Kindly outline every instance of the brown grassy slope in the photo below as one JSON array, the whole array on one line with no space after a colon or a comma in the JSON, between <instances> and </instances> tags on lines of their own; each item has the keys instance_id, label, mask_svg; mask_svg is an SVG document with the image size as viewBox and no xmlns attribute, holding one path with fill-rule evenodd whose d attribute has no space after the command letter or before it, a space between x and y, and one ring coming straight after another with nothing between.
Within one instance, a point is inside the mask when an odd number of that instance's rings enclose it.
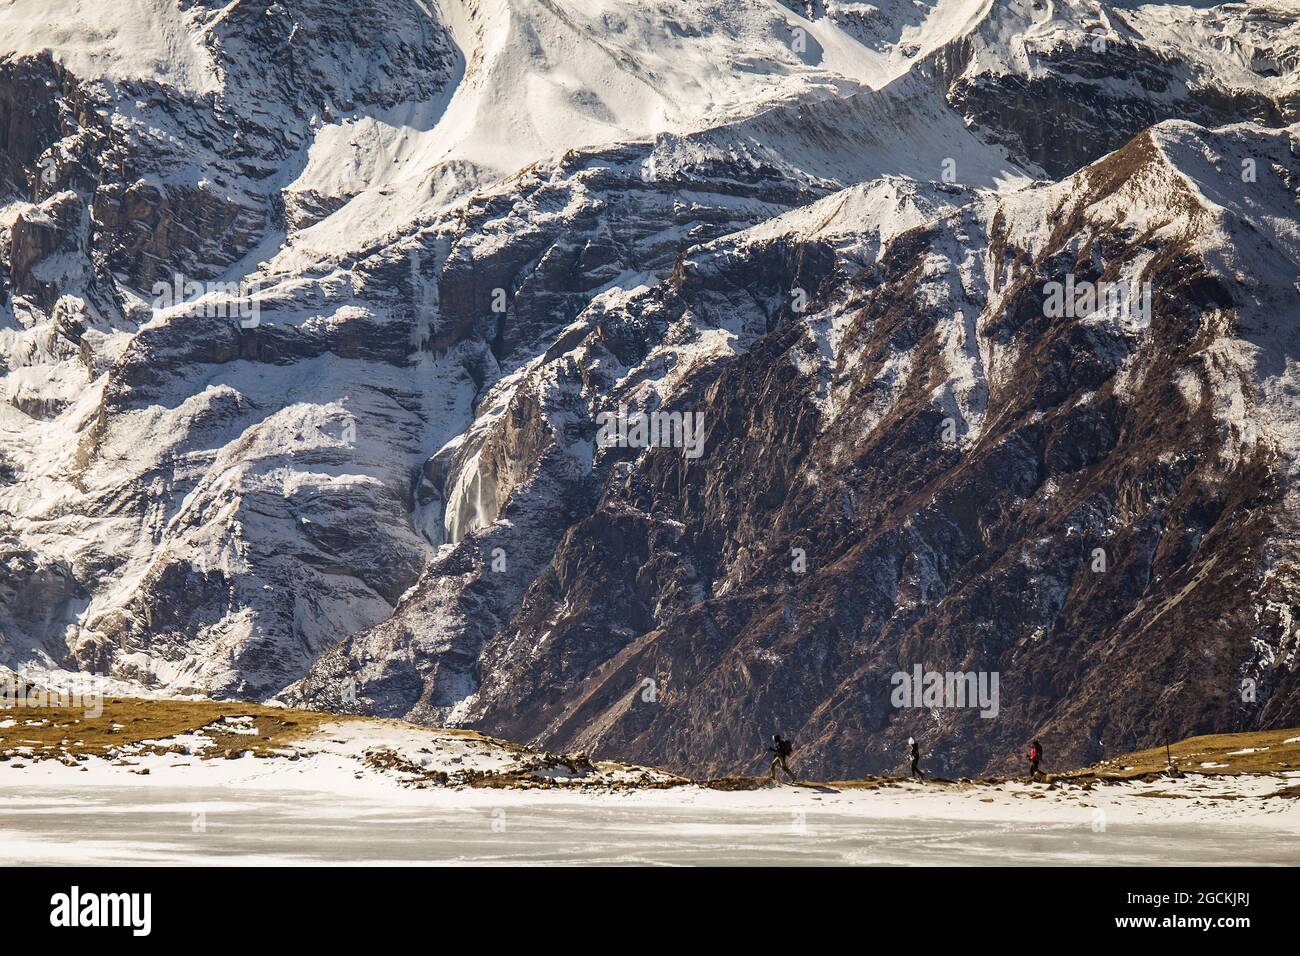
<instances>
[{"instance_id":1,"label":"brown grassy slope","mask_svg":"<svg viewBox=\"0 0 1300 956\"><path fill-rule=\"evenodd\" d=\"M1170 752L1177 766L1183 771L1219 775L1233 775L1245 773L1275 773L1300 770L1300 728L1197 736L1171 743ZM1167 766L1165 747L1160 746L1108 759L1077 773L1104 776L1135 776L1165 770ZM1201 767L1202 762L1226 766ZM1254 753L1233 753L1252 749Z\"/></svg>"},{"instance_id":2,"label":"brown grassy slope","mask_svg":"<svg viewBox=\"0 0 1300 956\"><path fill-rule=\"evenodd\" d=\"M144 699L115 697L103 699L103 712L98 716L87 716L84 707L0 707L0 721L15 720L15 725L0 730L0 753L12 753L18 748L31 748L33 758L62 752L74 756L82 754L101 756L113 748L190 733L225 717L252 717L257 734L213 733L217 748L230 747L262 753L283 748L338 716L327 713L268 707L249 703Z\"/></svg>"},{"instance_id":3,"label":"brown grassy slope","mask_svg":"<svg viewBox=\"0 0 1300 956\"><path fill-rule=\"evenodd\" d=\"M102 715L88 718L81 707L7 707L0 704L0 722L14 720L14 725L0 729L0 754L12 754L20 748L30 748L32 757L83 754L101 756L114 748L191 733L227 717L251 717L257 734L209 731L216 744L209 753L220 756L226 748L269 755L289 747L329 723L340 720L363 721L376 718L348 717L323 712L269 707L252 703L145 699L105 697ZM1170 750L1176 764L1184 771L1214 775L1300 771L1300 729L1197 736L1173 743ZM1135 779L1168 769L1164 746L1112 757L1090 767L1049 774L1047 779L1077 781ZM724 777L707 782L718 789L751 789L766 783L765 777ZM833 782L834 787L889 785L890 778L874 777L864 780ZM482 737L473 731L448 730L444 732Z\"/></svg>"}]
</instances>

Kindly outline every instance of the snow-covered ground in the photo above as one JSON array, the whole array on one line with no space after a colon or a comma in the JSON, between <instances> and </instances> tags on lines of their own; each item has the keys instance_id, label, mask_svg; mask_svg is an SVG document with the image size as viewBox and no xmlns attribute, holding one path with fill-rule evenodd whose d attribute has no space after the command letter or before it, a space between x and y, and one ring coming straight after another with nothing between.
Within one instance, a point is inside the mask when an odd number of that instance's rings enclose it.
<instances>
[{"instance_id":1,"label":"snow-covered ground","mask_svg":"<svg viewBox=\"0 0 1300 956\"><path fill-rule=\"evenodd\" d=\"M577 774L530 751L471 734L427 730L402 724L344 720L326 724L276 757L201 758L210 734L199 732L165 740L170 752L87 758L70 766L56 759L0 763L0 854L18 864L471 864L506 863L794 864L1300 864L1300 801L1272 793L1300 781L1300 773L1207 777L1100 785L1006 783L975 785L900 782L869 790L830 785L784 786L745 791L721 791L693 785L647 788L635 784L669 779L665 774L601 762ZM505 772L531 766L528 782L559 782L547 789L473 787L456 783L464 771ZM410 766L451 774L451 785L414 785ZM242 718L226 718L223 733L238 735ZM377 753L396 755L399 763L367 759Z\"/></svg>"},{"instance_id":2,"label":"snow-covered ground","mask_svg":"<svg viewBox=\"0 0 1300 956\"><path fill-rule=\"evenodd\" d=\"M637 791L570 792L462 789L327 792L276 788L265 778L258 786L187 786L140 783L89 786L47 781L0 789L0 851L14 864L486 864L645 863L649 864L1180 865L1192 864L1273 865L1300 863L1300 808L1292 798L1222 800L1195 778L1170 798L1143 797L1144 787L1111 787L1091 793L1045 793L1043 787L1009 787L990 795L946 792L911 784L887 791L840 791L785 787L763 791L722 792L693 787Z\"/></svg>"}]
</instances>

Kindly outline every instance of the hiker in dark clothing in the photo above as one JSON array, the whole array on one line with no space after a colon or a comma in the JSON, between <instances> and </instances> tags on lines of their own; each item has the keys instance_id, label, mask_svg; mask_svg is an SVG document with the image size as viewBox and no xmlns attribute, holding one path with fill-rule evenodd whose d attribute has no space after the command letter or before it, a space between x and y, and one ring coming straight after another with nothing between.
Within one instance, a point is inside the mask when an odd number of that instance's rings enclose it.
<instances>
[{"instance_id":1,"label":"hiker in dark clothing","mask_svg":"<svg viewBox=\"0 0 1300 956\"><path fill-rule=\"evenodd\" d=\"M787 759L792 753L793 749L791 741L783 738L778 734L774 734L772 738L772 744L767 751L775 754L770 766L770 776L773 783L776 779L778 765L786 774L791 782L795 782L795 776L788 766Z\"/></svg>"},{"instance_id":2,"label":"hiker in dark clothing","mask_svg":"<svg viewBox=\"0 0 1300 956\"><path fill-rule=\"evenodd\" d=\"M918 766L919 758L919 748L914 738L909 737L910 771L911 778L924 779L924 777Z\"/></svg>"},{"instance_id":3,"label":"hiker in dark clothing","mask_svg":"<svg viewBox=\"0 0 1300 956\"><path fill-rule=\"evenodd\" d=\"M1030 761L1030 775L1031 779L1035 777L1040 773L1039 764L1043 754L1042 746L1038 740L1034 740L1028 752L1028 757Z\"/></svg>"}]
</instances>

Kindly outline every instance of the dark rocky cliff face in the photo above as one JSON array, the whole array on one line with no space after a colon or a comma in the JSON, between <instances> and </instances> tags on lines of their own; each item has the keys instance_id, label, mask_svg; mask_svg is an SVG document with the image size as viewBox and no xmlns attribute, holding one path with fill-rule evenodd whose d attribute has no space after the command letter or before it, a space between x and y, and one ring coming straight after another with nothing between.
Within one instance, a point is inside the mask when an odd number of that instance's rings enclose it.
<instances>
[{"instance_id":1,"label":"dark rocky cliff face","mask_svg":"<svg viewBox=\"0 0 1300 956\"><path fill-rule=\"evenodd\" d=\"M506 736L708 773L759 768L770 732L794 733L808 773L829 776L896 769L910 734L951 774L1017 767L1024 739L1042 736L1062 762L1078 763L1149 740L1166 724L1177 734L1281 719L1291 693L1296 636L1290 621L1295 515L1290 453L1247 437L1251 426L1223 415L1233 396L1256 390L1238 349L1277 349L1286 321L1259 306L1279 291L1265 274L1242 281L1216 273L1209 259L1269 260L1288 254L1244 228L1227 251L1208 239L1209 213L1169 166L1171 147L1200 149L1200 135L1176 126L1156 140L1145 135L1032 202L939 191L924 223L887 237L866 221L851 241L800 234L721 240L692 251L666 282L618 310L589 309L546 368L594 434L594 410L635 399L638 376L601 376L610 365L675 379L663 406L703 415L707 453L692 461L678 449L597 449L592 474L575 476L558 447L500 513L513 526L461 543L447 562L468 571L470 597L418 589L378 633L348 642L351 658L331 657L301 686L308 699L330 702L345 679L362 708L438 721L451 715ZM1103 281L1130 274L1153 290L1149 318L1045 316L1045 286L1058 280ZM998 710L893 707L893 674L923 670L998 675ZM415 649L402 686L350 676L398 628ZM1290 138L1205 140L1220 156L1248 150L1294 170ZM513 561L527 535L526 587L490 570L493 547ZM701 340L726 328L744 347L700 359ZM446 637L450 620L462 629L444 645L420 644L421 630ZM1268 187L1282 209L1296 200L1280 178ZM791 309L795 289L808 292L806 312ZM973 271L952 258L981 249Z\"/></svg>"},{"instance_id":2,"label":"dark rocky cliff face","mask_svg":"<svg viewBox=\"0 0 1300 956\"><path fill-rule=\"evenodd\" d=\"M1274 81L1295 65L1295 12L1281 5L1262 4L1256 8L1125 7L1066 2L1053 5L1052 29L1030 31L1008 46L1006 25L1022 17L1029 4L994 4L995 13L977 30L932 53L921 67L945 89L947 100L967 121L1057 179L1119 148L1147 127L1166 119L1183 118L1210 127L1248 121L1276 127L1296 122L1300 104L1294 84ZM1201 44L1179 46L1169 43L1164 31L1170 24L1202 31Z\"/></svg>"}]
</instances>

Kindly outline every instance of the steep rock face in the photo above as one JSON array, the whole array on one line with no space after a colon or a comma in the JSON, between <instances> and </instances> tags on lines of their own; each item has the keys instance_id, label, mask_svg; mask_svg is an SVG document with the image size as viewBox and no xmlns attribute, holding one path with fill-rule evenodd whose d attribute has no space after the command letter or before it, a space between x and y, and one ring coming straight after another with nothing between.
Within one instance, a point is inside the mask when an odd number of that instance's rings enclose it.
<instances>
[{"instance_id":1,"label":"steep rock face","mask_svg":"<svg viewBox=\"0 0 1300 956\"><path fill-rule=\"evenodd\" d=\"M204 147L212 115L234 124L262 114L235 97L248 63L232 61L214 100L166 83L150 94L151 114L122 117L109 93L147 93L138 77L91 89L94 121L114 132L109 148L81 127L63 137L57 175L70 177L69 142L90 143L80 156L106 180L92 191L63 190L36 204L16 202L11 229L14 325L6 356L15 443L5 490L6 509L32 551L66 567L84 601L45 626L22 619L7 634L7 654L190 692L268 696L296 679L335 641L387 618L410 585L442 575L434 547L494 522L516 488L532 482L557 433L563 439L555 508L534 518L553 536L578 516L565 498L591 451L569 451L565 424L543 421L544 383L516 390L530 369L564 351L564 329L594 296L618 281L665 274L691 244L748 226L841 187L826 171L853 172L830 139L775 174L766 155L736 153L737 127L562 155L435 213L418 226L342 253L296 259L291 251L228 291L149 302L150 285L177 268L187 277L220 274L222 261L196 264L208 242L230 256L246 245L225 233L232 206L185 202L186 215L214 214L207 225L172 223L188 236L163 256L156 213L171 199L151 192L130 224L103 212L108 191L133 182L101 157L148 158L161 169L183 150ZM276 136L292 134L310 94L359 107L365 88L345 94L318 77L275 94L297 104ZM82 257L82 281L28 287L33 269L65 247ZM194 163L216 177L233 159L257 172L283 151L284 143L257 140L266 150ZM219 62L255 24L220 21L201 45ZM376 70L374 104L438 94L436 88L381 82L391 66ZM521 545L509 572L525 584L550 555L548 536L531 566ZM233 202L277 181L249 173ZM947 133L980 150L980 143L949 117ZM179 138L149 153L144 135ZM473 422L496 405L501 396L501 420ZM985 168L1001 169L998 151L985 150ZM518 592L504 588L501 608L507 614ZM335 36L331 27L306 35L316 43ZM826 124L854 114L852 107L829 113ZM312 64L338 55L329 43Z\"/></svg>"},{"instance_id":2,"label":"steep rock face","mask_svg":"<svg viewBox=\"0 0 1300 956\"><path fill-rule=\"evenodd\" d=\"M30 190L29 173L38 168L40 157L60 137L61 125L68 120L60 105L76 95L73 78L47 55L20 59L5 58L0 64L0 188L6 199L28 195Z\"/></svg>"},{"instance_id":3,"label":"steep rock face","mask_svg":"<svg viewBox=\"0 0 1300 956\"><path fill-rule=\"evenodd\" d=\"M303 161L306 144L321 125L436 97L452 78L457 58L445 30L409 6L320 0L301 4L184 2L174 14L195 32L186 77L179 83L140 74L142 63L108 64L103 75L77 78L48 53L0 58L0 149L7 165L0 178L10 194L36 200L70 188L83 196L92 210L97 255L109 270L140 290L179 274L189 278L218 277L284 226L281 193ZM364 69L341 70L344 63L363 63Z\"/></svg>"},{"instance_id":4,"label":"steep rock face","mask_svg":"<svg viewBox=\"0 0 1300 956\"><path fill-rule=\"evenodd\" d=\"M51 197L41 204L19 212L9 230L9 257L12 286L15 295L22 296L38 309L52 314L61 295L69 291L84 292L86 286L94 284L94 269L88 255L89 216L81 199L75 192L66 191Z\"/></svg>"},{"instance_id":5,"label":"steep rock face","mask_svg":"<svg viewBox=\"0 0 1300 956\"><path fill-rule=\"evenodd\" d=\"M1150 125L1169 118L1184 118L1210 127L1247 120L1278 128L1296 121L1300 70L1300 12L1287 3L1200 5L1128 5L1095 3L1090 0L1053 0L1049 2L993 4L979 28L935 52L928 60L954 108L1022 161L1036 164L1057 178L1116 149Z\"/></svg>"},{"instance_id":6,"label":"steep rock face","mask_svg":"<svg viewBox=\"0 0 1300 956\"><path fill-rule=\"evenodd\" d=\"M810 774L892 770L909 733L950 773L1012 767L1028 735L1047 738L1064 761L1086 760L1151 736L1153 727L1251 726L1288 706L1298 636L1291 621L1296 452L1285 383L1295 374L1284 319L1274 310L1296 257L1293 135L1240 126L1219 134L1180 124L1160 127L1062 183L1004 197L881 181L691 252L669 281L621 303L593 302L550 373L587 401L579 434L594 436L594 411L621 403L702 413L708 453L693 461L676 449L596 449L591 477L570 478L567 501L595 505L562 532L548 515L554 551L506 620L496 599L485 627L460 599L456 617L476 624L454 634L428 616L430 597L414 595L378 633L431 628L450 641L410 669L402 687L368 680L378 635L351 643L353 665L331 656L305 685L309 698L348 680L357 708L471 722L503 734L705 772L758 767L769 732L793 731ZM974 708L894 708L892 675L915 668L999 675L998 716L985 719ZM1046 315L1044 287L1065 279L1149 283L1150 314ZM553 501L553 486L517 488L492 530L455 548L475 562L472 588L491 581L489 547L514 561L513 517ZM1242 183L1233 166L1245 154L1278 171L1267 183ZM794 289L810 294L806 313L791 310ZM438 605L446 615L448 578L441 578Z\"/></svg>"}]
</instances>

